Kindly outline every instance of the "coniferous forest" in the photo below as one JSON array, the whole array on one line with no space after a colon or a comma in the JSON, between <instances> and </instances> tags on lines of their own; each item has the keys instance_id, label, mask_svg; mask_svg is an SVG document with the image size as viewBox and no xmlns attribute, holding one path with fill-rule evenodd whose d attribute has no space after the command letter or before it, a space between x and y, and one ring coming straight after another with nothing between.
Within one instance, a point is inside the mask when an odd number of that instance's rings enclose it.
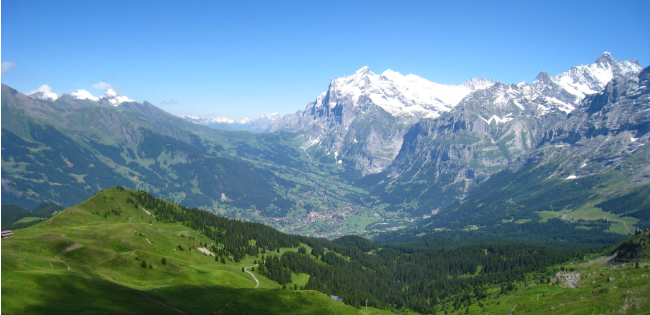
<instances>
[{"instance_id":1,"label":"coniferous forest","mask_svg":"<svg viewBox=\"0 0 650 315\"><path fill-rule=\"evenodd\" d=\"M527 273L543 270L549 266L582 256L586 252L570 249L562 249L542 245L522 243L487 243L458 245L444 248L427 247L420 244L416 247L400 244L382 247L358 236L346 236L333 241L311 237L288 235L262 224L224 218L200 209L181 206L159 199L144 191L133 192L127 202L137 208L142 207L152 212L157 220L167 223L179 222L213 240L212 249L216 256L215 263L220 263L227 259L238 261L248 255L259 258L258 273L283 285L291 283L292 273L305 273L309 275L309 281L301 289L315 290L342 298L346 304L358 307L366 304L379 308L407 308L422 313L435 313L435 306L457 309L471 301L479 301L487 297L486 288L500 285L502 293L512 289L515 282L523 280ZM545 272L538 272L536 282L548 283L553 274L552 270ZM297 248L297 251L284 251L279 255L268 255L269 250L280 253L282 248Z\"/></svg>"}]
</instances>

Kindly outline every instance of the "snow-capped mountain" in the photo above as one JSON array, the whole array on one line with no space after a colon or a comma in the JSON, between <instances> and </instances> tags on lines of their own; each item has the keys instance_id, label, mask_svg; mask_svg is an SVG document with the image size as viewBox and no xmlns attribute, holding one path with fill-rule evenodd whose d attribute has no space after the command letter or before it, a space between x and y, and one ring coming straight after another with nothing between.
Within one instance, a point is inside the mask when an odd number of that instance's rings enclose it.
<instances>
[{"instance_id":1,"label":"snow-capped mountain","mask_svg":"<svg viewBox=\"0 0 650 315\"><path fill-rule=\"evenodd\" d=\"M434 199L444 195L444 199L429 203L433 210L461 196L518 157L537 145L546 130L564 119L579 106L586 95L591 95L603 89L613 77L637 73L642 70L637 60L621 61L613 59L609 53L604 53L592 64L576 66L554 77L542 71L532 83L506 84L487 79L471 79L458 85L443 85L434 83L414 75L404 75L388 70L380 75L374 74L366 66L350 76L333 79L328 89L302 111L287 115L273 123L269 131L283 130L300 133L303 143L302 147L312 158L328 163L337 163L347 170L357 172L361 176L382 173L374 177L375 193L389 196L383 202L403 204L406 196L413 195L413 200L419 200L424 193ZM391 190L392 194L385 195L384 189Z\"/></svg>"},{"instance_id":2,"label":"snow-capped mountain","mask_svg":"<svg viewBox=\"0 0 650 315\"><path fill-rule=\"evenodd\" d=\"M55 93L54 93L49 85L45 84L44 84L36 90L34 90L26 94L27 95L32 98L35 99L43 100L52 101L56 100L59 96Z\"/></svg>"},{"instance_id":3,"label":"snow-capped mountain","mask_svg":"<svg viewBox=\"0 0 650 315\"><path fill-rule=\"evenodd\" d=\"M94 96L87 91L85 90L78 90L74 92L69 94L69 96L73 99L88 99L93 101L97 101L100 99L99 98Z\"/></svg>"},{"instance_id":4,"label":"snow-capped mountain","mask_svg":"<svg viewBox=\"0 0 650 315\"><path fill-rule=\"evenodd\" d=\"M328 91L323 93L303 111L299 111L277 120L270 126L269 131L302 131L304 139L303 146L305 150L315 145L316 150L327 155L333 154L331 160L364 175L380 172L390 164L399 151L404 133L408 127L418 120L426 117L434 118L452 110L461 99L474 91L490 87L495 82L488 79L473 79L458 85L446 85L434 83L412 74L405 76L389 69L380 75L375 74L366 66L349 76L332 79Z\"/></svg>"},{"instance_id":5,"label":"snow-capped mountain","mask_svg":"<svg viewBox=\"0 0 650 315\"><path fill-rule=\"evenodd\" d=\"M274 121L280 118L280 116L277 112L270 115L264 114L260 116L251 118L250 117L246 117L239 119L228 117L217 117L215 118L199 117L187 115L182 117L194 123L207 126L211 128L223 130L243 130L253 132L261 132L269 128Z\"/></svg>"},{"instance_id":6,"label":"snow-capped mountain","mask_svg":"<svg viewBox=\"0 0 650 315\"><path fill-rule=\"evenodd\" d=\"M104 105L118 106L120 103L135 102L127 97L117 94L113 89L109 89L100 97L96 97L86 90L79 90L65 95L73 99L86 99L97 102ZM35 99L53 101L57 100L60 96L52 91L48 85L43 85L38 89L25 94Z\"/></svg>"},{"instance_id":7,"label":"snow-capped mountain","mask_svg":"<svg viewBox=\"0 0 650 315\"><path fill-rule=\"evenodd\" d=\"M541 97L544 99L539 105L543 106L542 110L547 110L558 109L567 113L572 112L585 96L596 93L603 89L608 82L612 80L615 76L639 73L642 69L637 60L623 61L616 60L611 57L610 53L605 52L593 64L576 66L554 77L545 72L541 72L531 84L521 83L518 86L523 94L523 99L532 100Z\"/></svg>"},{"instance_id":8,"label":"snow-capped mountain","mask_svg":"<svg viewBox=\"0 0 650 315\"><path fill-rule=\"evenodd\" d=\"M485 89L475 91L468 95L451 111L435 119L422 119L407 132L398 156L377 181L377 195L390 185L390 192L385 196L401 203L409 202L404 196L409 195L420 200L420 205L431 206L431 210L447 205L456 198L462 197L474 186L481 183L519 157L535 147L548 129L567 119L567 115L584 106L581 102L585 97L603 89L611 78L637 74L642 70L637 61L620 61L612 59L606 52L592 65L574 67L554 77L542 72L533 83L510 84L496 83ZM426 192L428 201L422 200L420 195L414 195L412 191ZM416 189L412 183L419 183L420 188Z\"/></svg>"},{"instance_id":9,"label":"snow-capped mountain","mask_svg":"<svg viewBox=\"0 0 650 315\"><path fill-rule=\"evenodd\" d=\"M127 97L117 94L113 89L109 89L100 97L95 97L89 92L85 90L78 90L67 95L73 99L86 99L98 102L101 104L106 105L117 106L122 103L131 102L135 102Z\"/></svg>"},{"instance_id":10,"label":"snow-capped mountain","mask_svg":"<svg viewBox=\"0 0 650 315\"><path fill-rule=\"evenodd\" d=\"M99 98L99 103L106 105L118 106L119 104L129 102L133 102L135 101L128 98L128 97L117 94L114 90L110 89L108 89L103 96Z\"/></svg>"},{"instance_id":11,"label":"snow-capped mountain","mask_svg":"<svg viewBox=\"0 0 650 315\"><path fill-rule=\"evenodd\" d=\"M637 75L633 69L615 77L600 91L585 98L582 105L567 118L545 131L537 148L523 155L508 167L515 172L521 170L525 165L537 163L546 164L557 164L552 174L569 179L579 178L616 169L623 172L619 176L627 175L630 179L625 184L645 184L650 182L649 152L650 148L646 145L650 139L650 66Z\"/></svg>"},{"instance_id":12,"label":"snow-capped mountain","mask_svg":"<svg viewBox=\"0 0 650 315\"><path fill-rule=\"evenodd\" d=\"M440 113L449 111L464 97L475 90L487 88L495 83L491 80L485 79L476 79L457 85L446 85L434 83L415 75L411 74L405 76L395 71L387 70L380 75L375 74L367 67L363 67L352 75L333 79L330 85L329 91L322 94L316 100L315 109L319 110L325 107L334 108L341 102L347 101L358 105L360 97L365 96L375 104L394 116L414 117L419 118L427 117L432 118L438 117Z\"/></svg>"},{"instance_id":13,"label":"snow-capped mountain","mask_svg":"<svg viewBox=\"0 0 650 315\"><path fill-rule=\"evenodd\" d=\"M605 218L610 213L635 220L637 226L648 227L648 185L650 180L650 72L650 66L638 73L627 72L617 75L598 93L588 95L569 116L544 132L538 145L508 165L507 170L494 175L460 202L455 202L449 207L421 223L430 228L449 227L455 225L461 227L478 222L485 227L493 226L507 220L515 222L524 218L536 220L540 211L580 210L602 209ZM623 226L632 233L633 227L629 224ZM569 216L562 217L572 221L580 219ZM609 219L612 224L619 221Z\"/></svg>"}]
</instances>

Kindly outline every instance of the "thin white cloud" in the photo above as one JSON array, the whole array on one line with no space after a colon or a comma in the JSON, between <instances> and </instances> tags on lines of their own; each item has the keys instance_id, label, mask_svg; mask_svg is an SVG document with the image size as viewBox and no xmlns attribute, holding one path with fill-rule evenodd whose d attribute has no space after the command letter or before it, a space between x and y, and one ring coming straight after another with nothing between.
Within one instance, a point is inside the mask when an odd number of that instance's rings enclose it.
<instances>
[{"instance_id":1,"label":"thin white cloud","mask_svg":"<svg viewBox=\"0 0 650 315\"><path fill-rule=\"evenodd\" d=\"M1 63L1 73L4 74L11 68L16 66L16 63L10 61L6 61Z\"/></svg>"},{"instance_id":2,"label":"thin white cloud","mask_svg":"<svg viewBox=\"0 0 650 315\"><path fill-rule=\"evenodd\" d=\"M179 103L175 100L170 99L167 99L161 103L170 104L175 104Z\"/></svg>"},{"instance_id":3,"label":"thin white cloud","mask_svg":"<svg viewBox=\"0 0 650 315\"><path fill-rule=\"evenodd\" d=\"M108 83L104 81L97 83L92 86L94 88L104 90L112 89L113 87Z\"/></svg>"}]
</instances>

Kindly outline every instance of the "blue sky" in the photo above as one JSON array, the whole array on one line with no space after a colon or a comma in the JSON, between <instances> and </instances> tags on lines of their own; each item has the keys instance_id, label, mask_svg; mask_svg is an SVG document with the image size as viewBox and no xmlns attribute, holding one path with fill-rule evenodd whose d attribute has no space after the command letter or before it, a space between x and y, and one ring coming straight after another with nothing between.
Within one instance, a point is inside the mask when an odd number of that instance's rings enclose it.
<instances>
[{"instance_id":1,"label":"blue sky","mask_svg":"<svg viewBox=\"0 0 650 315\"><path fill-rule=\"evenodd\" d=\"M593 63L605 50L618 60L638 59L644 68L650 61L650 1L307 1L49 1L5 0L2 4L2 82L26 94L46 83L57 93L69 93L82 88L97 96L103 95L99 83L112 86L118 93L140 102L147 100L174 114L241 117L274 112L285 114L301 109L327 88L331 78L348 75L366 65L377 74L389 69L405 74L412 73L437 83L456 84L473 77L485 77L508 83L531 82L541 70L555 75L576 65Z\"/></svg>"}]
</instances>

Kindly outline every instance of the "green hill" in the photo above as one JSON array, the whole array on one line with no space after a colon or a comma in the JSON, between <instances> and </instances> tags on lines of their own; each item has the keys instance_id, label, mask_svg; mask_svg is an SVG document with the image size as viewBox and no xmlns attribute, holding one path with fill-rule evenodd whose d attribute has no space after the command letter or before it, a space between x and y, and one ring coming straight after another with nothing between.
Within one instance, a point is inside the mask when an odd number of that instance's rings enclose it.
<instances>
[{"instance_id":1,"label":"green hill","mask_svg":"<svg viewBox=\"0 0 650 315\"><path fill-rule=\"evenodd\" d=\"M179 313L176 309L186 313L257 314L358 314L357 310L315 291L283 290L279 284L256 274L259 286L249 273L242 272L242 267L254 266L255 256L247 256L237 262L226 259L226 263L215 261L215 257L206 255L196 249L214 241L179 223L163 223L128 201L134 192L118 188L110 188L76 206L68 208L46 221L31 227L14 231L16 236L2 241L2 310L3 314L66 313L96 314L101 313L140 314L145 313Z\"/></svg>"}]
</instances>

